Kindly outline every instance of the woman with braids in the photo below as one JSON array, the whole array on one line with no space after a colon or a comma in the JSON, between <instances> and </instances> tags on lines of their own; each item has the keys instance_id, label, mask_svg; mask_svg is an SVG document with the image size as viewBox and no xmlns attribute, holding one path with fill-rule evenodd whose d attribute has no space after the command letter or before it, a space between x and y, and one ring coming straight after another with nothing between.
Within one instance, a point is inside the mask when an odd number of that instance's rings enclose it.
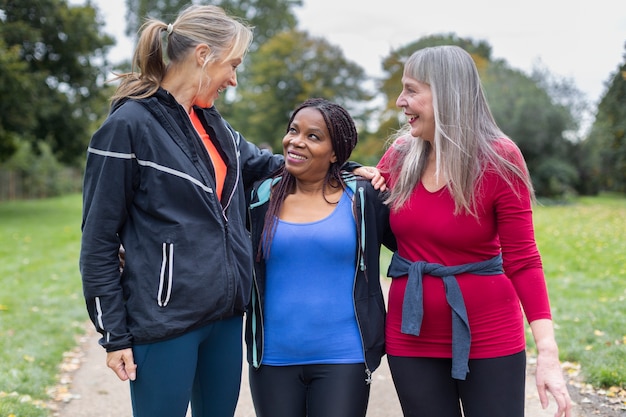
<instances>
[{"instance_id":1,"label":"woman with braids","mask_svg":"<svg viewBox=\"0 0 626 417\"><path fill-rule=\"evenodd\" d=\"M99 342L107 350L107 364L121 380L129 380L134 417L184 417L190 400L193 417L233 417L241 380L243 314L249 302L252 277L252 249L245 222L246 209L244 187L280 168L283 159L249 143L224 120L213 105L222 91L237 84L236 69L241 64L252 37L251 29L213 6L192 6L182 11L171 25L152 19L143 26L133 61L139 71L121 75L108 118L92 138L88 151L84 183L84 204L80 266L86 303L91 320L103 337ZM120 276L118 253L121 243L125 250L125 265ZM167 42L167 64L163 59L163 42Z\"/></svg>"},{"instance_id":2,"label":"woman with braids","mask_svg":"<svg viewBox=\"0 0 626 417\"><path fill-rule=\"evenodd\" d=\"M398 242L398 250L392 258L388 274L393 278L389 293L386 329L386 351L391 372L404 414L409 417L522 417L524 413L526 357L525 348L524 313L529 323L537 350L536 382L542 404L547 407L549 391L559 405L554 417L571 416L571 403L561 370L540 254L535 243L532 215L533 190L526 165L518 147L496 125L484 95L476 66L470 54L456 46L440 46L418 50L405 62L401 92L396 102L409 120L378 164L389 186L390 223Z\"/></svg>"},{"instance_id":3,"label":"woman with braids","mask_svg":"<svg viewBox=\"0 0 626 417\"><path fill-rule=\"evenodd\" d=\"M366 413L372 372L379 366L384 350L384 325L385 309L379 274L380 244L395 248L395 242L388 226L388 210L370 182L341 171L357 142L357 131L349 114L340 106L323 99L309 99L293 112L283 139L285 166L276 175L255 185L249 207L252 239L256 258L252 303L247 315L246 335L251 391L257 417L363 417Z\"/></svg>"}]
</instances>

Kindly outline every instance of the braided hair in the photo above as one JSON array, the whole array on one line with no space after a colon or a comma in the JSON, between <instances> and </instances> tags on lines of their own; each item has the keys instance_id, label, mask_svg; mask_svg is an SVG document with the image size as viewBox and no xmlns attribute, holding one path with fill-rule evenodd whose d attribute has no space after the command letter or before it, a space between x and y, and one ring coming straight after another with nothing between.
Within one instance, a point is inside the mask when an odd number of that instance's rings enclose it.
<instances>
[{"instance_id":1,"label":"braided hair","mask_svg":"<svg viewBox=\"0 0 626 417\"><path fill-rule=\"evenodd\" d=\"M300 110L307 108L317 109L321 114L328 130L336 160L331 164L325 177L322 192L325 200L330 203L326 198L325 192L328 187L346 189L341 173L341 168L350 156L358 141L358 134L354 121L346 109L339 105L322 98L311 98L300 104L293 112L287 125L286 131L288 131L295 117ZM281 177L279 182L272 188L268 209L264 221L264 226L257 256L257 262L262 254L266 260L269 256L269 251L276 228L281 207L285 199L293 190L295 186L295 177L289 173L284 166L274 177Z\"/></svg>"}]
</instances>

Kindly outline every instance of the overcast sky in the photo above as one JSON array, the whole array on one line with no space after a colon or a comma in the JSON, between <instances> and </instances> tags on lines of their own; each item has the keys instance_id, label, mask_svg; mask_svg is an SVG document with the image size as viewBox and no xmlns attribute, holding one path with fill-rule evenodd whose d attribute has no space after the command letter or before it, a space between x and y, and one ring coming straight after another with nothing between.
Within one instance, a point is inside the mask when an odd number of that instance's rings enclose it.
<instances>
[{"instance_id":1,"label":"overcast sky","mask_svg":"<svg viewBox=\"0 0 626 417\"><path fill-rule=\"evenodd\" d=\"M380 63L389 51L429 35L454 33L460 37L486 41L491 45L493 57L507 61L511 67L528 73L537 64L546 68L554 75L573 79L576 86L587 95L589 101L596 104L605 90L605 83L623 61L626 41L626 8L621 0L529 0L521 1L499 0L449 0L437 1L382 0L374 3L361 0L303 0L304 7L295 9L301 28L316 36L323 36L332 44L341 47L346 57L362 66L369 75L376 76L381 74ZM125 0L93 0L105 17L106 31L119 41L111 56L114 60L131 57L133 46L124 35L125 17ZM71 3L80 4L85 0L71 0Z\"/></svg>"}]
</instances>

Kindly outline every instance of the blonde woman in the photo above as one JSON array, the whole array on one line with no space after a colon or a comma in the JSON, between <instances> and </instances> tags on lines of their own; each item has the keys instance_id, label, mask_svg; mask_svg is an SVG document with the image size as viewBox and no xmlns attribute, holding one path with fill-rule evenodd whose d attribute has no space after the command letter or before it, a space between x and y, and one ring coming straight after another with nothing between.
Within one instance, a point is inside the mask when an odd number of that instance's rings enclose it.
<instances>
[{"instance_id":1,"label":"blonde woman","mask_svg":"<svg viewBox=\"0 0 626 417\"><path fill-rule=\"evenodd\" d=\"M242 317L250 298L252 259L251 245L245 226L244 185L271 173L282 164L282 156L274 156L245 141L220 115L213 103L224 90L237 84L236 69L241 64L252 38L251 29L214 6L190 6L171 24L152 19L143 26L134 56L134 66L138 71L122 75L108 118L92 138L88 151L84 183L84 208L80 262L85 298L90 317L103 338L99 341L107 352L107 363L122 381L129 379L134 417L184 417L190 400L193 417L228 417L234 414L240 387L242 352ZM125 250L125 264L120 277L118 253L121 243Z\"/></svg>"}]
</instances>

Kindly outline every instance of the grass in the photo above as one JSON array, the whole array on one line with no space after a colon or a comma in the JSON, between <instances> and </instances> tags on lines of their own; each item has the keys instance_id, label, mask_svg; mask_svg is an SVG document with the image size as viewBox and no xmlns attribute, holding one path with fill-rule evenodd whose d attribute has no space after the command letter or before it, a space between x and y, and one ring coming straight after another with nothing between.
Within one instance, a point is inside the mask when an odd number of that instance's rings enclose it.
<instances>
[{"instance_id":1,"label":"grass","mask_svg":"<svg viewBox=\"0 0 626 417\"><path fill-rule=\"evenodd\" d=\"M626 387L626 328L624 324L626 317L626 198L606 197L578 199L575 205L555 206L540 206L535 209L535 226L538 245L542 255L551 301L561 359L580 363L586 381L598 387L618 386Z\"/></svg>"},{"instance_id":2,"label":"grass","mask_svg":"<svg viewBox=\"0 0 626 417\"><path fill-rule=\"evenodd\" d=\"M87 317L83 299L77 259L79 249L81 210L80 195L51 199L0 203L0 416L21 416L36 417L49 415L44 403L48 400L47 389L55 385L63 353L72 349L76 344L75 336L84 332L84 323Z\"/></svg>"},{"instance_id":3,"label":"grass","mask_svg":"<svg viewBox=\"0 0 626 417\"><path fill-rule=\"evenodd\" d=\"M53 199L0 203L0 417L45 417L50 414L45 405L49 398L46 390L55 385L63 354L76 346L76 336L83 333L87 314L85 310L77 261L79 252L81 205L80 194ZM538 244L543 258L562 360L580 363L586 381L598 387L618 386L626 388L626 329L623 324L626 316L626 199L622 197L579 198L574 204L536 206L535 211L535 225ZM390 253L385 253L384 265L388 264ZM529 350L535 348L529 336Z\"/></svg>"}]
</instances>

